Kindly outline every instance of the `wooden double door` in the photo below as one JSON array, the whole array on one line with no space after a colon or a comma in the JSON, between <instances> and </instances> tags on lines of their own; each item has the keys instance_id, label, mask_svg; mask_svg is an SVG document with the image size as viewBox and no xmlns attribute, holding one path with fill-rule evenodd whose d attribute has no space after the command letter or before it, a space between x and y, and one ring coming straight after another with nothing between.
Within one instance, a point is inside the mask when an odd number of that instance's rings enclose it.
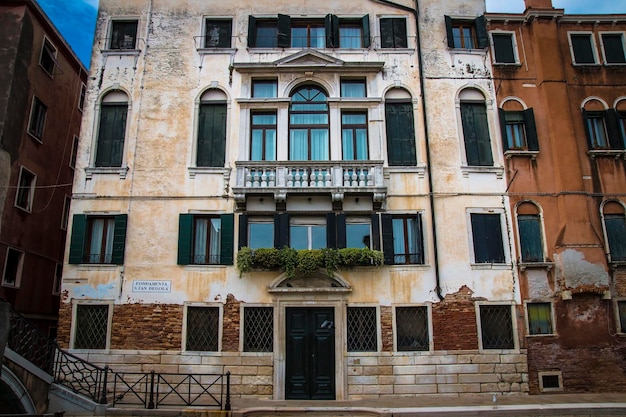
<instances>
[{"instance_id":1,"label":"wooden double door","mask_svg":"<svg viewBox=\"0 0 626 417\"><path fill-rule=\"evenodd\" d=\"M334 307L287 307L286 312L286 330L285 399L309 399L320 400L335 399L335 344Z\"/></svg>"}]
</instances>

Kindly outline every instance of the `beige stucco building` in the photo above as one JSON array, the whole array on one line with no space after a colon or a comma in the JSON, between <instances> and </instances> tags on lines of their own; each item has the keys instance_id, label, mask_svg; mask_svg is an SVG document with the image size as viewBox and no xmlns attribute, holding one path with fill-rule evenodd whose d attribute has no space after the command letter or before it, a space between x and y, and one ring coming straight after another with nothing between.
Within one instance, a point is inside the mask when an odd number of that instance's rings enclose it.
<instances>
[{"instance_id":1,"label":"beige stucco building","mask_svg":"<svg viewBox=\"0 0 626 417\"><path fill-rule=\"evenodd\" d=\"M266 1L243 2L140 0L101 0L75 175L63 285L59 341L76 354L118 372L231 373L233 394L280 399L345 399L364 396L448 393L523 393L528 391L526 356L521 336L523 328L503 157L482 0L418 2L361 1Z\"/></svg>"}]
</instances>

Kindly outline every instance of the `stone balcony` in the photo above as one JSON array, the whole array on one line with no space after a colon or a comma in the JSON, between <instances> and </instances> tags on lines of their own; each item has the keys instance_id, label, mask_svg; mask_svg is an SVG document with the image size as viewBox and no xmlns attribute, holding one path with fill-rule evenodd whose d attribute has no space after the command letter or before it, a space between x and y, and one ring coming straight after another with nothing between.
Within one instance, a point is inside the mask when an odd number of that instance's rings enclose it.
<instances>
[{"instance_id":1,"label":"stone balcony","mask_svg":"<svg viewBox=\"0 0 626 417\"><path fill-rule=\"evenodd\" d=\"M380 209L386 197L387 188L384 184L383 169L383 161L365 160L367 161L236 161L236 177L235 184L232 188L238 209L245 210L247 195L272 194L278 208L284 206L288 195L305 194L327 194L331 195L334 208L339 209L346 194L367 195L371 197L374 211Z\"/></svg>"}]
</instances>

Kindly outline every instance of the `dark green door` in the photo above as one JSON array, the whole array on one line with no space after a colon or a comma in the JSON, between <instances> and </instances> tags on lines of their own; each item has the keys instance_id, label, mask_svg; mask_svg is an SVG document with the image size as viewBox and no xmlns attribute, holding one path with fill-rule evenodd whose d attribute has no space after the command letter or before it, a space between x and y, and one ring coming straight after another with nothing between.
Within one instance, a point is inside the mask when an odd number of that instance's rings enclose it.
<instances>
[{"instance_id":1,"label":"dark green door","mask_svg":"<svg viewBox=\"0 0 626 417\"><path fill-rule=\"evenodd\" d=\"M285 399L335 399L335 369L334 346L334 311L333 307L313 308L307 308L295 307L286 309L286 376Z\"/></svg>"}]
</instances>

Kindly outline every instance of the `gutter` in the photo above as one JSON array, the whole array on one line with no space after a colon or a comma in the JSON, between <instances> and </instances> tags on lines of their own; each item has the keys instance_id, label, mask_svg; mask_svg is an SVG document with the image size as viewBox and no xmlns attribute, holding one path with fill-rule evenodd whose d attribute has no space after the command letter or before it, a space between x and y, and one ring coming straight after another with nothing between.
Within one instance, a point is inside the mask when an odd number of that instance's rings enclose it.
<instances>
[{"instance_id":1,"label":"gutter","mask_svg":"<svg viewBox=\"0 0 626 417\"><path fill-rule=\"evenodd\" d=\"M428 123L426 108L423 67L424 69L420 35L419 12L418 0L414 0L415 4L415 8L408 7L388 0L373 0L413 14L416 24L416 44L418 59L419 70L420 90L422 105L422 111L424 126L425 142L427 150L426 155L426 165L430 192L429 193L429 200L431 212L434 253L435 283L436 284L434 289L440 301L445 300L441 293L437 234L433 186L430 149Z\"/></svg>"}]
</instances>

